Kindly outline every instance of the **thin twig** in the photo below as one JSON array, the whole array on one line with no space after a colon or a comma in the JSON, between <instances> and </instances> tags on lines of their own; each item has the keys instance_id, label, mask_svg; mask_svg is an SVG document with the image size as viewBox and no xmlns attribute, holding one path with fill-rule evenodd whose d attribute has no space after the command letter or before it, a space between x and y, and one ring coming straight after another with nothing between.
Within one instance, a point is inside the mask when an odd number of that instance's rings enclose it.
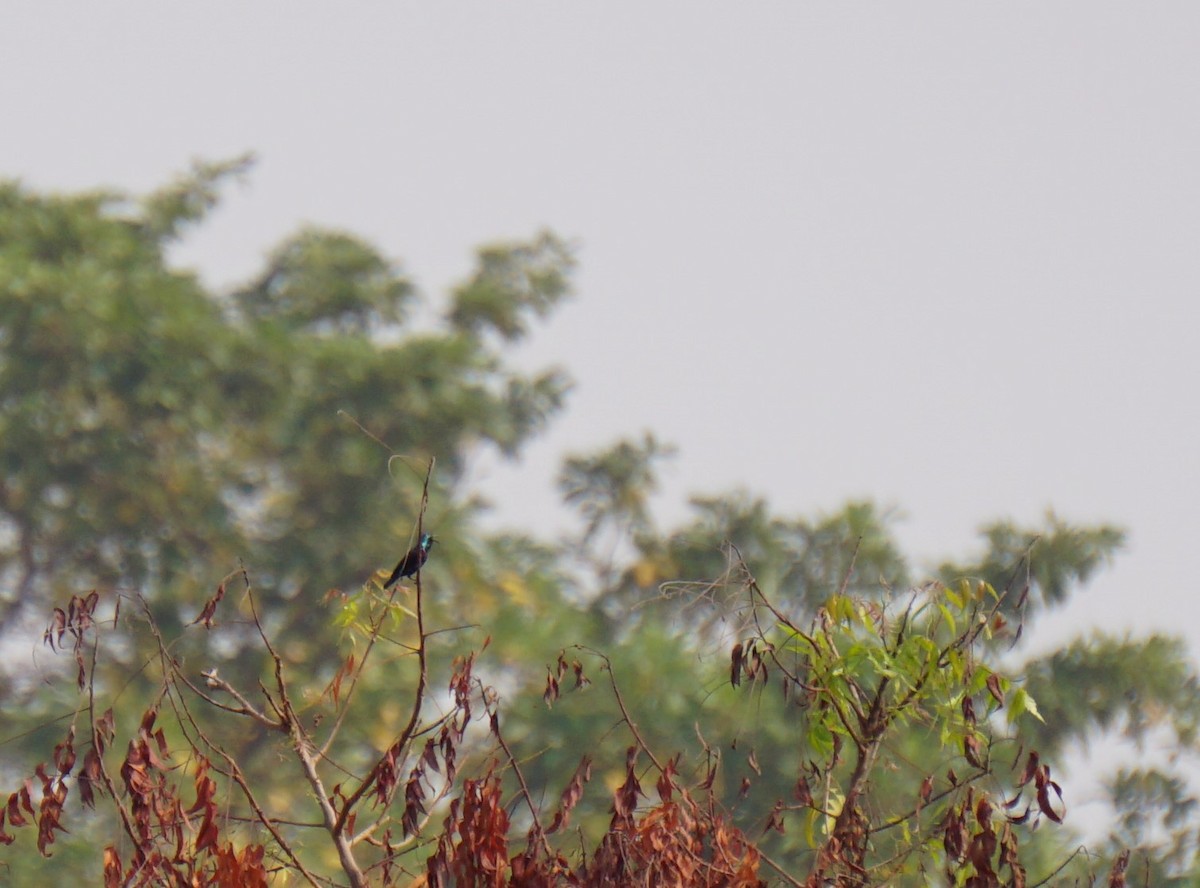
<instances>
[{"instance_id":1,"label":"thin twig","mask_svg":"<svg viewBox=\"0 0 1200 888\"><path fill-rule=\"evenodd\" d=\"M1069 856L1054 870L1041 880L1031 885L1030 888L1039 888L1047 884L1071 863L1075 858L1081 854L1088 856L1089 852L1085 846L1079 845L1074 852Z\"/></svg>"},{"instance_id":2,"label":"thin twig","mask_svg":"<svg viewBox=\"0 0 1200 888\"><path fill-rule=\"evenodd\" d=\"M96 725L95 708L95 671L98 658L99 638L97 632L92 651L90 672L88 676L88 709L93 749L97 754L100 775L109 796L113 801L121 820L123 828L134 846L144 853L145 849L131 820L124 806L117 802L118 796L116 785L108 771L102 752L107 744L101 737Z\"/></svg>"},{"instance_id":3,"label":"thin twig","mask_svg":"<svg viewBox=\"0 0 1200 888\"><path fill-rule=\"evenodd\" d=\"M523 773L515 757L504 738L500 728L498 710L486 703L487 698L484 694L485 706L489 714L491 730L505 754L517 778L521 793L532 817L535 834L540 841L548 859L553 860L554 854L548 840L546 832L541 822L538 807L535 803L529 789Z\"/></svg>"},{"instance_id":4,"label":"thin twig","mask_svg":"<svg viewBox=\"0 0 1200 888\"><path fill-rule=\"evenodd\" d=\"M765 862L785 881L796 888L805 888L805 883L801 882L789 874L784 867L775 861L759 848L758 853L760 858Z\"/></svg>"},{"instance_id":5,"label":"thin twig","mask_svg":"<svg viewBox=\"0 0 1200 888\"><path fill-rule=\"evenodd\" d=\"M247 577L247 597L256 628L273 661L276 690L279 696L278 704L267 694L268 700L280 715L282 727L286 729L292 742L292 747L313 793L343 869L350 881L352 888L365 888L366 880L354 857L352 849L345 835L336 828L338 816L320 777L313 754L315 747L294 710L283 673L282 659L274 647L262 626L254 596Z\"/></svg>"},{"instance_id":6,"label":"thin twig","mask_svg":"<svg viewBox=\"0 0 1200 888\"><path fill-rule=\"evenodd\" d=\"M278 829L275 823L256 799L236 760L222 747L211 740L200 727L182 695L169 694L168 698L175 711L180 727L194 751L197 741L226 761L229 770L224 771L214 764L214 768L238 785L255 814L255 821L266 828L293 867L315 888L320 888L319 883L315 877L303 864ZM164 671L164 679L173 684L181 683L206 701L211 699L202 693L189 681L173 658L169 657L161 635L152 617L146 614L153 635L158 645ZM280 726L263 716L262 721L276 729ZM230 686L223 682L239 699L244 699ZM195 739L188 735L188 724L194 733ZM219 708L235 711L218 704Z\"/></svg>"},{"instance_id":7,"label":"thin twig","mask_svg":"<svg viewBox=\"0 0 1200 888\"><path fill-rule=\"evenodd\" d=\"M577 644L574 648L586 651L601 659L604 663L609 676L615 699L621 712L623 720L628 727L640 749L645 752L659 772L663 773L665 769L641 734L626 705L616 680L611 660L607 655L585 645Z\"/></svg>"},{"instance_id":8,"label":"thin twig","mask_svg":"<svg viewBox=\"0 0 1200 888\"><path fill-rule=\"evenodd\" d=\"M423 609L423 593L420 569L415 574L416 602L416 613L419 643L417 650L419 673L409 720L395 741L387 749L403 748L410 742L418 726L428 683L427 648ZM359 801L374 785L378 777L381 758L359 785L346 799L333 827L334 837L343 836L348 818ZM418 540L423 532L423 521L428 502L428 488L436 461L431 457L425 477L417 520Z\"/></svg>"}]
</instances>

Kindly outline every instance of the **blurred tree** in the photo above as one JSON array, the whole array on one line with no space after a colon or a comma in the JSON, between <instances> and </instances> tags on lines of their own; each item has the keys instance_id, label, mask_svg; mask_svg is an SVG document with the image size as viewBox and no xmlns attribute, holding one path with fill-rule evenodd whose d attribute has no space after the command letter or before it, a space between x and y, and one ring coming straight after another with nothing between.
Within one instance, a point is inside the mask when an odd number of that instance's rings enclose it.
<instances>
[{"instance_id":1,"label":"blurred tree","mask_svg":"<svg viewBox=\"0 0 1200 888\"><path fill-rule=\"evenodd\" d=\"M0 188L0 455L5 477L0 488L0 575L4 581L0 627L32 610L40 616L48 599L95 584L163 588L207 572L212 563L231 563L238 546L223 496L230 468L220 445L201 432L218 429L221 418L221 364L236 354L236 341L214 300L209 299L193 277L166 269L162 258L166 220L139 222L122 214L128 207L111 194L42 198L9 184ZM200 193L212 186L207 172L195 186Z\"/></svg>"},{"instance_id":2,"label":"blurred tree","mask_svg":"<svg viewBox=\"0 0 1200 888\"><path fill-rule=\"evenodd\" d=\"M694 726L662 714L732 707L723 662L713 655L717 642L745 639L759 627L741 592L749 569L768 597L793 614L816 615L838 592L886 603L909 590L912 570L890 531L893 514L864 501L814 520L781 518L762 500L737 491L729 495L693 497L694 520L677 530L660 534L647 514L637 522L629 562L614 567L610 586L594 591L594 610L604 616L604 629L592 643L603 646L621 643L613 659L622 675L647 677L634 699L662 742L685 746ZM1109 560L1124 542L1124 532L1112 525L1076 526L1049 512L1043 527L1025 528L1005 520L982 529L984 550L978 560L945 564L938 572L942 583L983 582L1003 592L986 643L1026 678L1022 690L1038 701L1043 719L1030 720L1023 739L1049 759L1069 765L1077 751L1116 733L1139 744L1153 738L1173 751L1170 762L1137 782L1115 776L1106 784L1120 824L1105 849L1110 861L1125 847L1142 847L1163 879L1197 878L1195 796L1185 776L1196 762L1200 680L1181 640L1160 637L1118 640L1100 634L1023 662L1013 648L1040 613L1062 604ZM794 741L785 707L775 710L776 699L764 696L704 739L715 749L753 749L760 774L735 753L727 772L725 804L760 816L795 775L779 768ZM636 476L646 491L654 490L653 452L628 441L609 449L568 459L567 466L589 466L587 501L573 493L579 486L562 485L567 502L580 507L631 499L626 479ZM919 781L942 761L919 729L889 738L888 753L894 765L876 777L877 797L912 796ZM595 730L599 712L587 709L562 722L545 715L529 730L549 747L547 772L566 765L552 750L577 748L580 734ZM1061 835L1029 842L1029 854L1050 873L1067 854ZM1164 813L1154 822L1153 843L1131 827L1150 792ZM1082 877L1104 868L1082 857L1060 875ZM591 546L592 512L584 510L585 528L576 545ZM795 840L778 836L763 847L786 849ZM636 471L625 464L639 453L646 457ZM750 783L748 790L733 777L739 770ZM571 728L584 718L579 736Z\"/></svg>"},{"instance_id":3,"label":"blurred tree","mask_svg":"<svg viewBox=\"0 0 1200 888\"><path fill-rule=\"evenodd\" d=\"M1170 888L1196 884L1197 836L1195 826L1197 801L1186 780L1177 774L1169 774L1153 768L1141 769L1122 768L1106 781L1106 788L1119 814L1108 840L1109 851L1113 853L1122 848L1134 848L1143 867L1141 875L1145 884Z\"/></svg>"},{"instance_id":4,"label":"blurred tree","mask_svg":"<svg viewBox=\"0 0 1200 888\"><path fill-rule=\"evenodd\" d=\"M500 610L518 581L501 590L483 581L472 559L494 546L473 540L471 521L480 504L455 492L470 455L486 445L512 456L561 408L570 381L558 369L521 373L506 363L506 347L569 295L572 250L552 234L485 248L436 329L417 332L406 326L418 294L402 271L368 244L347 233L307 228L272 253L262 274L227 297L208 292L194 275L169 266L167 250L186 225L200 221L228 179L245 171L247 159L203 165L139 202L118 194L47 195L11 183L0 185L0 632L10 639L44 620L50 604L95 587L146 597L166 633L188 622L224 576L244 564L252 571L285 659L314 678L330 677L342 659L340 632L320 602L331 587L355 589L376 570L395 561L413 543L425 466L436 457L428 520L445 543L426 569L443 581L437 609L447 626L460 604ZM62 713L62 696L42 693L28 677L6 670L1 678L12 716L5 736L17 735ZM255 635L228 633L218 647L193 638L177 654L254 684L267 663L241 654ZM116 642L102 685L145 680L146 651ZM388 679L376 672L362 691L387 711ZM244 747L262 749L262 735L247 730ZM244 764L270 774L268 756ZM47 735L44 727L23 741L34 745ZM545 582L524 584L547 595Z\"/></svg>"},{"instance_id":5,"label":"blurred tree","mask_svg":"<svg viewBox=\"0 0 1200 888\"><path fill-rule=\"evenodd\" d=\"M184 223L199 221L223 179L244 169L242 162L204 165L136 207L116 195L68 197L33 195L11 183L0 190L0 404L0 454L6 477L0 492L5 619L56 594L97 584L124 586L187 602L212 585L214 564L253 563L264 586L281 595L318 595L331 586L353 581L407 548L424 459L437 455L436 493L443 507L474 445L487 442L512 455L560 408L569 383L559 370L528 376L509 370L487 334L496 329L506 342L524 331L528 315L544 316L566 295L571 251L550 233L529 244L495 245L480 251L479 267L456 295L443 331L400 336L416 291L395 265L352 235L308 229L276 250L258 281L225 300L207 293L193 276L167 267L164 248ZM346 421L354 416L407 461L394 464L393 483L379 483L388 453Z\"/></svg>"},{"instance_id":6,"label":"blurred tree","mask_svg":"<svg viewBox=\"0 0 1200 888\"><path fill-rule=\"evenodd\" d=\"M589 545L604 526L611 526L615 531L640 535L650 531L649 497L657 490L657 479L653 468L656 462L673 455L674 448L663 445L648 431L640 442L622 441L607 450L593 455L568 457L565 461L558 482L565 502L577 508L586 521L581 543Z\"/></svg>"},{"instance_id":7,"label":"blurred tree","mask_svg":"<svg viewBox=\"0 0 1200 888\"><path fill-rule=\"evenodd\" d=\"M983 579L997 588L1013 588L1019 592L1007 606L1009 615L1031 603L1036 607L1050 607L1064 603L1073 588L1088 581L1125 542L1125 534L1121 529L1110 525L1083 527L1069 525L1048 511L1043 529L1020 528L1008 521L994 522L981 530L988 548L982 560L975 564L944 564L939 572L943 579L967 576ZM1037 558L1028 557L1036 545Z\"/></svg>"}]
</instances>

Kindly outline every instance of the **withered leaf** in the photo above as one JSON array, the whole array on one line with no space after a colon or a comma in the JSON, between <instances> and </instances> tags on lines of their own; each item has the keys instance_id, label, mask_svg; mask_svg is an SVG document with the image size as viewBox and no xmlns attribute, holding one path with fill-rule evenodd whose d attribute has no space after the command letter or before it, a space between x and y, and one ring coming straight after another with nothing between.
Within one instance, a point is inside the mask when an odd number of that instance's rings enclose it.
<instances>
[{"instance_id":1,"label":"withered leaf","mask_svg":"<svg viewBox=\"0 0 1200 888\"><path fill-rule=\"evenodd\" d=\"M1131 852L1127 848L1116 859L1110 872L1110 876L1108 884L1108 888L1126 888L1127 883L1125 878Z\"/></svg>"},{"instance_id":2,"label":"withered leaf","mask_svg":"<svg viewBox=\"0 0 1200 888\"><path fill-rule=\"evenodd\" d=\"M785 834L785 828L783 815L784 807L782 800L778 800L773 807L763 830L763 833L773 830L781 834Z\"/></svg>"},{"instance_id":3,"label":"withered leaf","mask_svg":"<svg viewBox=\"0 0 1200 888\"><path fill-rule=\"evenodd\" d=\"M591 779L591 757L584 755L571 780L561 796L559 809L555 814L553 821L547 832L551 834L565 828L569 823L571 813L582 797L584 785Z\"/></svg>"},{"instance_id":4,"label":"withered leaf","mask_svg":"<svg viewBox=\"0 0 1200 888\"><path fill-rule=\"evenodd\" d=\"M969 696L964 696L961 705L962 714L967 724L973 727L977 721L974 707L973 698Z\"/></svg>"},{"instance_id":5,"label":"withered leaf","mask_svg":"<svg viewBox=\"0 0 1200 888\"><path fill-rule=\"evenodd\" d=\"M932 775L927 775L923 780L920 786L918 797L919 801L922 805L928 801L932 793L934 779Z\"/></svg>"},{"instance_id":6,"label":"withered leaf","mask_svg":"<svg viewBox=\"0 0 1200 888\"><path fill-rule=\"evenodd\" d=\"M798 778L793 791L795 797L802 806L811 807L814 801L808 781L807 777L802 773Z\"/></svg>"},{"instance_id":7,"label":"withered leaf","mask_svg":"<svg viewBox=\"0 0 1200 888\"><path fill-rule=\"evenodd\" d=\"M211 629L213 624L213 618L218 604L223 598L225 594L225 585L222 581L218 586L213 596L205 602L201 612L189 625L194 625L198 623L203 623L206 629Z\"/></svg>"},{"instance_id":8,"label":"withered leaf","mask_svg":"<svg viewBox=\"0 0 1200 888\"><path fill-rule=\"evenodd\" d=\"M581 689L591 684L591 680L585 675L582 663L578 660L574 660L571 665L575 675L575 689Z\"/></svg>"},{"instance_id":9,"label":"withered leaf","mask_svg":"<svg viewBox=\"0 0 1200 888\"><path fill-rule=\"evenodd\" d=\"M996 673L991 673L986 680L986 686L989 692L999 705L1003 706L1005 700L999 677Z\"/></svg>"},{"instance_id":10,"label":"withered leaf","mask_svg":"<svg viewBox=\"0 0 1200 888\"><path fill-rule=\"evenodd\" d=\"M1018 786L1023 787L1029 783L1039 771L1039 756L1036 750L1031 750L1026 761L1026 765L1021 777L1018 782Z\"/></svg>"},{"instance_id":11,"label":"withered leaf","mask_svg":"<svg viewBox=\"0 0 1200 888\"><path fill-rule=\"evenodd\" d=\"M964 756L970 764L977 768L985 769L983 750L980 740L973 734L969 734L964 737L963 744Z\"/></svg>"}]
</instances>

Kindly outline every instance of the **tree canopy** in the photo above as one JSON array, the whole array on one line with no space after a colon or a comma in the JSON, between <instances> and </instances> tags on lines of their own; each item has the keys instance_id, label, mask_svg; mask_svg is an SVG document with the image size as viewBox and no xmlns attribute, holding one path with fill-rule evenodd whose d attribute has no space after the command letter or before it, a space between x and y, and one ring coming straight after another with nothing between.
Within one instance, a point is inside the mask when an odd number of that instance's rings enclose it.
<instances>
[{"instance_id":1,"label":"tree canopy","mask_svg":"<svg viewBox=\"0 0 1200 888\"><path fill-rule=\"evenodd\" d=\"M0 670L9 728L0 747L0 867L22 885L50 873L102 884L397 884L956 885L1121 884L1132 866L1152 885L1188 885L1196 876L1196 801L1183 774L1196 745L1200 683L1180 640L1087 636L1038 658L1022 654L1026 627L1079 591L1124 543L1118 526L1078 526L1050 513L1040 528L996 520L981 531L982 548L923 578L894 538L891 512L867 501L815 516L779 516L766 498L744 491L696 493L684 525L660 529L649 506L659 466L675 449L648 432L565 458L558 484L579 529L557 541L483 529L465 468L481 447L513 457L564 408L571 383L564 369L518 370L511 349L571 295L572 245L550 232L480 247L467 277L439 302L436 325L412 325L421 294L400 264L352 233L307 227L270 252L259 275L223 294L168 261L169 247L214 206L225 181L248 170L245 159L202 165L144 199L111 192L60 195L0 184L0 633L10 646L45 639L37 670ZM1090 742L1109 735L1169 742L1174 760L1119 769L1104 784L1115 811L1109 840L1079 852L1058 777ZM385 590L383 578L424 531L440 541L418 573Z\"/></svg>"}]
</instances>

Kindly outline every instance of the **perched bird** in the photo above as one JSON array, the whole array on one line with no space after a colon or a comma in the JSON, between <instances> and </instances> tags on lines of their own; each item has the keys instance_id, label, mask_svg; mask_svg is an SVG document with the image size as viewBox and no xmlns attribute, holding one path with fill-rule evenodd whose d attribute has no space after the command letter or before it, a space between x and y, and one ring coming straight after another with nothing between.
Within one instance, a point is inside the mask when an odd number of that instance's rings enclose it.
<instances>
[{"instance_id":1,"label":"perched bird","mask_svg":"<svg viewBox=\"0 0 1200 888\"><path fill-rule=\"evenodd\" d=\"M430 548L437 541L428 533L423 533L418 544L412 547L398 563L384 584L384 588L388 589L400 579L410 577L417 573L428 559Z\"/></svg>"}]
</instances>

